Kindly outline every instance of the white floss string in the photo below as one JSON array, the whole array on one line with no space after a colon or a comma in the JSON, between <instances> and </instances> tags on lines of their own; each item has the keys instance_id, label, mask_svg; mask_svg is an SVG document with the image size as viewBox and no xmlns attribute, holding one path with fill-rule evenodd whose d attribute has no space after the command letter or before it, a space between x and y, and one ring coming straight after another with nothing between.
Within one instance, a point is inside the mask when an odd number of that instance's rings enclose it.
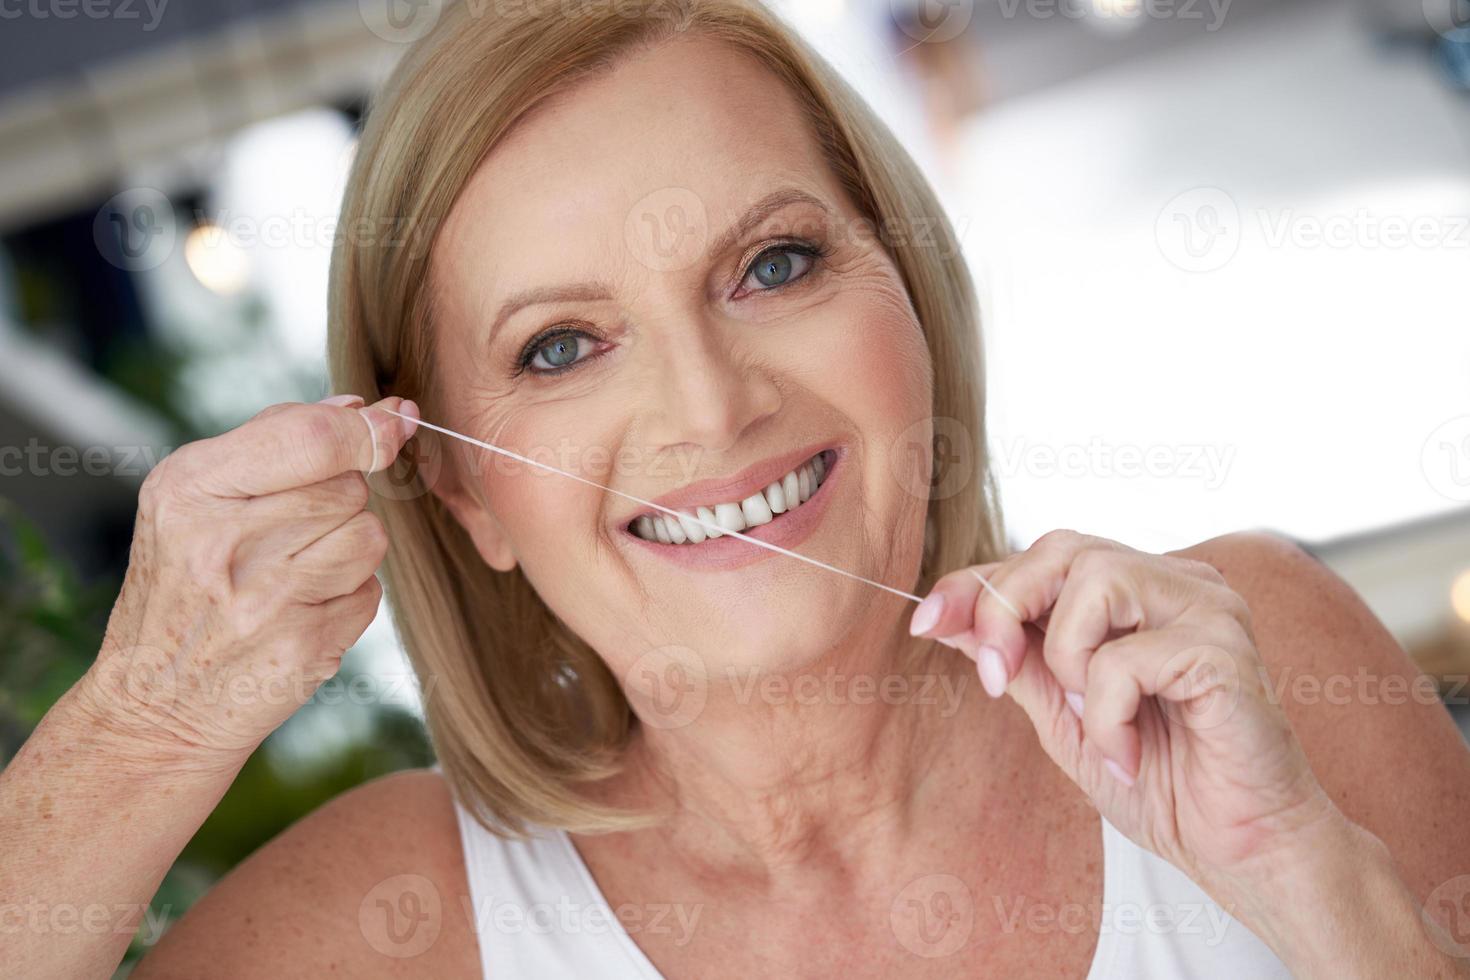
<instances>
[{"instance_id":1,"label":"white floss string","mask_svg":"<svg viewBox=\"0 0 1470 980\"><path fill-rule=\"evenodd\" d=\"M535 467L564 476L682 520L687 520L717 532L836 573L917 603L923 602L920 597L773 544L689 515L662 506L500 447L419 419L413 419L394 411L375 406L376 410L414 422L420 426ZM1006 602L1007 608L1015 609Z\"/></svg>"},{"instance_id":2,"label":"white floss string","mask_svg":"<svg viewBox=\"0 0 1470 980\"><path fill-rule=\"evenodd\" d=\"M1017 608L1003 595L999 592L975 569L970 567L969 571L995 599L1020 621L1025 622Z\"/></svg>"}]
</instances>

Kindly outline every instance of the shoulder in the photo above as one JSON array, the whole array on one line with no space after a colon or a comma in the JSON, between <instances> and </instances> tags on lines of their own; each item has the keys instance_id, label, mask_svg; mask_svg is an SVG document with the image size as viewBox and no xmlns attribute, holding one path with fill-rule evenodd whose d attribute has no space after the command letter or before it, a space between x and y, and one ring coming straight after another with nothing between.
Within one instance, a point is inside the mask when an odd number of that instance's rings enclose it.
<instances>
[{"instance_id":1,"label":"shoulder","mask_svg":"<svg viewBox=\"0 0 1470 980\"><path fill-rule=\"evenodd\" d=\"M1317 775L1342 811L1386 842L1411 888L1421 898L1446 879L1470 871L1470 849L1457 829L1470 817L1470 751L1438 697L1434 686L1349 585L1311 554L1286 537L1255 530L1221 536L1172 554L1213 564L1249 607L1256 644L1265 669L1268 697L1281 704Z\"/></svg>"},{"instance_id":2,"label":"shoulder","mask_svg":"<svg viewBox=\"0 0 1470 980\"><path fill-rule=\"evenodd\" d=\"M449 788L438 772L415 770L385 776L344 793L283 832L227 875L170 930L133 973L136 980L224 977L313 978L331 974L411 977L479 976L478 944L465 909L470 908L456 813Z\"/></svg>"}]
</instances>

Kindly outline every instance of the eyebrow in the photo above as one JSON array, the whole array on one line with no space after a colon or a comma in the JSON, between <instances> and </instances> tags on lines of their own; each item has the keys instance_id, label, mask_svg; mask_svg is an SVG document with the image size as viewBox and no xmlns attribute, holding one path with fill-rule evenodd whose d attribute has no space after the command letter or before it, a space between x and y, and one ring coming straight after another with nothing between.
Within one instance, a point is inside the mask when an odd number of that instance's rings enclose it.
<instances>
[{"instance_id":1,"label":"eyebrow","mask_svg":"<svg viewBox=\"0 0 1470 980\"><path fill-rule=\"evenodd\" d=\"M526 307L557 302L587 302L611 299L611 291L606 284L598 282L583 283L533 288L516 293L507 298L498 311L486 336L487 341L496 336L509 318ZM794 204L809 204L830 215L831 209L827 204L813 195L797 188L788 187L772 192L756 202L735 222L715 239L707 249L708 254L720 254L734 245L736 241L771 215Z\"/></svg>"}]
</instances>

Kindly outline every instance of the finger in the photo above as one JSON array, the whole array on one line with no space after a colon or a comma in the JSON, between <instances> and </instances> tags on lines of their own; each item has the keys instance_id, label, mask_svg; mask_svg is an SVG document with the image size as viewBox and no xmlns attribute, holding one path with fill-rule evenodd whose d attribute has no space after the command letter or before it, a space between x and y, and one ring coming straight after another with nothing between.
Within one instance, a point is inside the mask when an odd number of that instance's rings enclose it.
<instances>
[{"instance_id":1,"label":"finger","mask_svg":"<svg viewBox=\"0 0 1470 980\"><path fill-rule=\"evenodd\" d=\"M1117 632L1134 630L1146 620L1134 580L1133 564L1148 557L1127 552L1095 550L1082 551L1074 559L1052 609L1043 646L1045 662L1065 690L1079 694L1087 688L1088 660L1100 645Z\"/></svg>"},{"instance_id":2,"label":"finger","mask_svg":"<svg viewBox=\"0 0 1470 980\"><path fill-rule=\"evenodd\" d=\"M370 496L367 481L361 473L349 472L309 486L249 499L244 502L243 519L252 529L237 552L237 561L243 565L263 561L280 561L294 555L322 537L338 528L366 507Z\"/></svg>"},{"instance_id":3,"label":"finger","mask_svg":"<svg viewBox=\"0 0 1470 980\"><path fill-rule=\"evenodd\" d=\"M1152 715L1160 722L1164 716L1187 727L1208 727L1219 722L1218 707L1231 712L1240 694L1241 670L1220 639L1195 624L1130 634L1102 645L1090 661L1082 722L1087 738L1097 746L1117 778L1129 786L1148 761L1142 758L1140 731L1145 697L1155 697L1159 712Z\"/></svg>"},{"instance_id":4,"label":"finger","mask_svg":"<svg viewBox=\"0 0 1470 980\"><path fill-rule=\"evenodd\" d=\"M948 573L936 581L929 593L914 611L910 625L911 635L950 639L958 639L972 628L975 601L982 586L969 567ZM994 562L974 567L981 575L990 576L1003 563Z\"/></svg>"},{"instance_id":5,"label":"finger","mask_svg":"<svg viewBox=\"0 0 1470 980\"><path fill-rule=\"evenodd\" d=\"M1069 531L1053 531L1042 537L1028 549L1007 562L991 579L991 589L983 592L976 600L973 632L978 642L977 657L986 691L997 697L1020 669L1027 647L1024 623L1040 623L1052 611L1077 556L1091 549L1124 549L1118 543Z\"/></svg>"},{"instance_id":6,"label":"finger","mask_svg":"<svg viewBox=\"0 0 1470 980\"><path fill-rule=\"evenodd\" d=\"M369 511L362 511L337 529L326 535L293 557L288 566L294 592L300 601L311 605L353 592L380 567L389 543L386 531L377 516Z\"/></svg>"},{"instance_id":7,"label":"finger","mask_svg":"<svg viewBox=\"0 0 1470 980\"><path fill-rule=\"evenodd\" d=\"M191 463L200 484L218 496L255 497L320 482L348 471L373 472L390 465L417 425L378 410L379 406L417 417L417 406L396 397L382 400L372 407L356 409L332 405L289 405L264 419L253 419L232 432L199 442Z\"/></svg>"},{"instance_id":8,"label":"finger","mask_svg":"<svg viewBox=\"0 0 1470 980\"><path fill-rule=\"evenodd\" d=\"M350 394L332 395L322 399L315 403L343 407L360 407L364 404L364 400L361 396ZM297 402L284 402L269 405L253 416L251 420L268 418L301 403Z\"/></svg>"},{"instance_id":9,"label":"finger","mask_svg":"<svg viewBox=\"0 0 1470 980\"><path fill-rule=\"evenodd\" d=\"M1076 555L1051 612L1044 647L1045 661L1066 690L1081 693L1087 684L1089 659L1102 644L1121 634L1145 627L1157 629L1171 624L1191 608L1216 606L1211 593L1224 597L1229 591L1213 584L1203 564L1127 550L1091 548Z\"/></svg>"},{"instance_id":10,"label":"finger","mask_svg":"<svg viewBox=\"0 0 1470 980\"><path fill-rule=\"evenodd\" d=\"M320 619L325 625L323 638L331 647L333 653L339 656L356 643L376 617L381 602L382 585L376 576L371 576L351 593L328 600L314 608L320 611Z\"/></svg>"},{"instance_id":11,"label":"finger","mask_svg":"<svg viewBox=\"0 0 1470 980\"><path fill-rule=\"evenodd\" d=\"M1072 779L1077 780L1083 767L1083 726L1081 713L1068 705L1065 692L1044 662L1041 648L1042 634L1032 626L1028 631L1028 648L1018 671L1005 692L1020 706L1029 718L1042 746L1052 760Z\"/></svg>"}]
</instances>

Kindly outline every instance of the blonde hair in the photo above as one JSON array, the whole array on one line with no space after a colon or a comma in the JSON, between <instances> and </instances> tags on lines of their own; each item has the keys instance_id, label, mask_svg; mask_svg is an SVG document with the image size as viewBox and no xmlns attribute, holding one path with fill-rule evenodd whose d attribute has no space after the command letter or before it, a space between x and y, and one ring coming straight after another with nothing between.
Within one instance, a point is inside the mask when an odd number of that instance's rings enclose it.
<instances>
[{"instance_id":1,"label":"blonde hair","mask_svg":"<svg viewBox=\"0 0 1470 980\"><path fill-rule=\"evenodd\" d=\"M400 62L367 118L346 192L331 277L329 350L334 391L359 393L370 402L392 393L417 400L428 418L441 417L442 402L431 378L432 311L427 281L435 233L476 168L521 116L546 97L616 64L621 57L681 35L700 35L735 45L772 70L795 94L834 175L876 230L930 228L926 241L902 235L883 241L903 277L933 360L933 418L969 464L961 490L931 493L920 581L902 584L922 592L944 571L998 558L1003 544L985 440L982 358L975 293L951 226L922 174L888 130L837 73L758 0L634 0L540 3L528 0L506 15L492 16L495 5L454 4ZM442 768L457 796L492 830L515 835L536 824L587 833L627 828L647 818L592 801L586 785L615 773L636 721L616 679L598 655L549 610L519 570L501 573L487 566L463 530L416 473L403 492L373 495L392 542L383 573L394 620L425 691L428 728Z\"/></svg>"}]
</instances>

